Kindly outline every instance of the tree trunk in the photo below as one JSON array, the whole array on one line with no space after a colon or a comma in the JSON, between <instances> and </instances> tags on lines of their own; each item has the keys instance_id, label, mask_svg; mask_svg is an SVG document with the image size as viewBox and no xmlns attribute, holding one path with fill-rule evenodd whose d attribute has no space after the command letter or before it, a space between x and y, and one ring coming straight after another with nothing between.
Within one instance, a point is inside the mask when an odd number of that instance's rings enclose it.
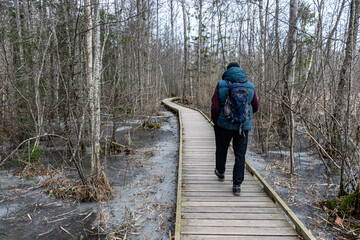
<instances>
[{"instance_id":1,"label":"tree trunk","mask_svg":"<svg viewBox=\"0 0 360 240\"><path fill-rule=\"evenodd\" d=\"M352 0L350 7L350 15L348 31L345 52L345 56L342 67L340 73L340 80L338 84L337 93L335 97L334 117L340 125L346 124L345 119L346 102L348 99L350 92L350 87L346 88L351 82L351 75L352 67L353 63L354 53L356 49L357 36L359 24L360 0ZM342 140L340 136L342 127L335 122L334 125L333 137L332 139L333 143L336 147L343 146ZM345 152L342 157L341 172L340 183L339 196L343 196L347 194L346 193L344 183L344 172L346 157L347 153ZM345 131L345 138L347 138L347 132ZM342 128L345 130L346 127ZM345 146L345 151L347 147ZM345 91L348 89L348 92Z\"/></svg>"},{"instance_id":2,"label":"tree trunk","mask_svg":"<svg viewBox=\"0 0 360 240\"><path fill-rule=\"evenodd\" d=\"M221 29L222 29L222 22L223 12L221 8L222 7L218 5L220 3L217 3L218 12L219 16L218 19L218 39L220 40L221 46L222 65L225 69L226 68L227 62L225 54L225 49L224 38L227 36L223 36Z\"/></svg>"},{"instance_id":3,"label":"tree trunk","mask_svg":"<svg viewBox=\"0 0 360 240\"><path fill-rule=\"evenodd\" d=\"M10 38L10 34L11 22L10 9L11 7L10 2L5 2L1 4L0 15L0 32L1 30L0 38L0 78L2 83L1 90L1 118L0 141L0 163L2 158L3 149L6 133L12 135L19 134L13 131L14 124L17 125L17 119L13 119L11 116L13 111L16 111L15 107L15 94L12 88L12 84L14 83L14 73L13 46Z\"/></svg>"},{"instance_id":4,"label":"tree trunk","mask_svg":"<svg viewBox=\"0 0 360 240\"><path fill-rule=\"evenodd\" d=\"M355 211L358 218L360 217L360 178L358 178L357 190L356 190L357 192L355 204ZM357 128L356 134L356 138L357 148L359 152L360 150L360 125L358 125ZM360 158L359 156L358 162L359 170L360 168Z\"/></svg>"},{"instance_id":5,"label":"tree trunk","mask_svg":"<svg viewBox=\"0 0 360 240\"><path fill-rule=\"evenodd\" d=\"M201 104L201 92L202 88L201 83L201 58L202 40L202 0L199 0L199 10L198 35L198 48L197 57L198 62L197 77L197 104Z\"/></svg>"},{"instance_id":6,"label":"tree trunk","mask_svg":"<svg viewBox=\"0 0 360 240\"><path fill-rule=\"evenodd\" d=\"M170 0L170 12L171 24L170 22L171 28L171 44L170 48L171 52L171 76L175 76L175 45L174 26L174 0ZM170 85L169 83L169 88L171 93L179 93L180 91L181 84L173 84L173 81Z\"/></svg>"},{"instance_id":7,"label":"tree trunk","mask_svg":"<svg viewBox=\"0 0 360 240\"><path fill-rule=\"evenodd\" d=\"M21 22L20 17L21 19L20 13L20 9L19 0L16 0L15 3L16 15L16 19L17 31L19 38L19 51L20 63L20 67L22 67L24 63L24 55L23 44L22 29Z\"/></svg>"},{"instance_id":8,"label":"tree trunk","mask_svg":"<svg viewBox=\"0 0 360 240\"><path fill-rule=\"evenodd\" d=\"M92 131L92 167L91 165L92 170L92 174L100 174L100 127L101 123L100 114L100 90L101 78L102 64L100 34L100 7L99 0L94 0L94 21L95 19L94 26L94 50L93 87L93 100L94 110L91 114L93 128Z\"/></svg>"},{"instance_id":9,"label":"tree trunk","mask_svg":"<svg viewBox=\"0 0 360 240\"><path fill-rule=\"evenodd\" d=\"M288 52L287 62L285 76L285 84L286 86L285 99L287 106L287 112L286 110L288 120L289 134L290 154L289 158L290 168L290 173L293 174L295 167L294 149L295 139L295 123L293 111L294 85L295 73L296 51L297 27L296 29L297 20L298 4L298 0L290 0L290 17L289 21L288 44L288 48L287 52Z\"/></svg>"},{"instance_id":10,"label":"tree trunk","mask_svg":"<svg viewBox=\"0 0 360 240\"><path fill-rule=\"evenodd\" d=\"M87 76L88 92L89 112L90 116L91 136L91 174L97 174L97 157L95 139L94 130L95 132L95 113L94 94L95 90L93 72L93 38L92 40L93 32L93 24L92 9L91 0L85 0L84 5L85 3L85 13L87 21L86 41L85 45L86 53L86 70Z\"/></svg>"},{"instance_id":11,"label":"tree trunk","mask_svg":"<svg viewBox=\"0 0 360 240\"><path fill-rule=\"evenodd\" d=\"M0 139L0 163L2 160L2 156L4 143L5 129L5 113L6 95L6 87L5 89L6 82L6 78L5 74L0 75L0 76L2 79L2 87L1 96L2 94L1 101L1 120ZM1 55L1 51L0 50L0 54L1 60L0 58L0 63L3 63L3 59ZM0 64L3 66L5 66L5 64ZM2 68L1 71L4 71Z\"/></svg>"},{"instance_id":12,"label":"tree trunk","mask_svg":"<svg viewBox=\"0 0 360 240\"><path fill-rule=\"evenodd\" d=\"M43 121L43 111L40 99L40 79L39 60L40 51L39 46L38 49L34 48L33 50L32 57L32 63L33 75L32 75L34 83L35 103L36 112L36 116L33 116L34 118L36 133L37 136L40 136L41 134L42 125ZM31 13L29 24L30 24L29 28L31 36L32 45L37 46L35 45L40 46L41 42L41 40L37 38L37 30L36 20L37 16L34 4L36 4L34 2L30 2L30 15ZM34 145L37 146L39 143L39 138L37 137L35 141Z\"/></svg>"},{"instance_id":13,"label":"tree trunk","mask_svg":"<svg viewBox=\"0 0 360 240\"><path fill-rule=\"evenodd\" d=\"M188 73L187 66L188 59L187 40L187 18L186 20L187 14L185 4L185 0L183 0L181 1L182 7L183 18L184 44L184 62L183 83L182 100L183 102L186 100L187 90L187 77Z\"/></svg>"},{"instance_id":14,"label":"tree trunk","mask_svg":"<svg viewBox=\"0 0 360 240\"><path fill-rule=\"evenodd\" d=\"M259 77L260 83L260 87L263 83L264 85L265 67L265 45L266 41L265 28L263 18L263 0L259 0L258 2L259 6L259 14L260 30L261 34L260 35L260 51L259 49L260 55L260 62L259 66L260 72Z\"/></svg>"},{"instance_id":15,"label":"tree trunk","mask_svg":"<svg viewBox=\"0 0 360 240\"><path fill-rule=\"evenodd\" d=\"M6 51L2 48L0 48L0 69L1 89L1 119L0 140L0 161L1 163L4 142L5 130L5 123L6 123L5 119L5 115L6 95L6 86L7 80L6 71L7 73L6 66L7 66L6 61ZM2 42L5 41L4 37L0 36L0 37L1 44L5 44ZM2 14L7 14L3 12L0 10L1 15ZM0 23L5 25L4 23L0 22Z\"/></svg>"}]
</instances>

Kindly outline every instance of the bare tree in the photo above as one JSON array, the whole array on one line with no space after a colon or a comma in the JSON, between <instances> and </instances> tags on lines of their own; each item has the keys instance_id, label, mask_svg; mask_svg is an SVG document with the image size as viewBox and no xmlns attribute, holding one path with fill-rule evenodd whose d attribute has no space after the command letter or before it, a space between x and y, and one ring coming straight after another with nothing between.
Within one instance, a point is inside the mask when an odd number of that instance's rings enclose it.
<instances>
[{"instance_id":1,"label":"bare tree","mask_svg":"<svg viewBox=\"0 0 360 240\"><path fill-rule=\"evenodd\" d=\"M285 91L285 98L287 105L288 110L287 111L287 118L289 130L289 139L290 157L289 155L290 170L291 174L294 172L295 166L294 148L295 140L295 123L293 110L294 86L294 80L296 56L296 46L297 30L296 26L297 22L298 0L290 0L290 10L289 25L288 38L287 59L285 77L285 84L286 88Z\"/></svg>"},{"instance_id":2,"label":"bare tree","mask_svg":"<svg viewBox=\"0 0 360 240\"><path fill-rule=\"evenodd\" d=\"M184 60L183 67L184 65L183 76L183 83L182 100L184 101L186 100L187 92L187 87L188 69L188 47L187 26L187 13L185 0L181 0L183 17L184 44L184 48L183 53Z\"/></svg>"},{"instance_id":3,"label":"bare tree","mask_svg":"<svg viewBox=\"0 0 360 240\"><path fill-rule=\"evenodd\" d=\"M199 6L198 25L198 41L197 60L198 65L197 68L197 103L200 104L201 104L201 88L202 90L201 81L201 59L202 41L202 24L203 26L202 19L202 12L203 4L202 0L199 0Z\"/></svg>"},{"instance_id":4,"label":"bare tree","mask_svg":"<svg viewBox=\"0 0 360 240\"><path fill-rule=\"evenodd\" d=\"M94 27L94 61L93 76L92 80L93 82L90 86L94 89L91 91L93 95L90 99L93 100L91 112L90 111L92 129L91 130L91 144L92 148L91 163L91 170L92 174L99 174L100 170L100 127L101 123L100 114L100 86L101 82L102 60L101 51L100 28L100 9L99 0L94 0L94 20L95 18Z\"/></svg>"},{"instance_id":5,"label":"bare tree","mask_svg":"<svg viewBox=\"0 0 360 240\"><path fill-rule=\"evenodd\" d=\"M348 133L346 125L348 124L349 118L349 104L351 84L351 77L354 55L356 48L357 39L357 35L359 27L360 0L352 0L350 6L350 13L349 22L346 45L345 52L345 56L340 73L340 80L337 89L338 89L335 98L334 118L337 120L334 125L333 137L335 146L344 145L345 147L344 153L342 157L341 168L341 177L340 184L339 195L342 196L346 194L344 183L344 171L345 163L347 156L346 150L347 146ZM346 143L342 144L342 139L340 138L341 128L345 129L345 142ZM339 126L338 123L342 124L346 127Z\"/></svg>"},{"instance_id":6,"label":"bare tree","mask_svg":"<svg viewBox=\"0 0 360 240\"><path fill-rule=\"evenodd\" d=\"M92 5L90 0L85 0L84 5L85 3L85 12L87 21L86 44L85 46L86 50L86 68L88 88L88 97L90 118L91 132L91 173L96 175L98 172L99 152L97 152L98 142L96 138L96 107L95 103L96 99L94 99L96 89L94 77L93 60L93 24Z\"/></svg>"}]
</instances>

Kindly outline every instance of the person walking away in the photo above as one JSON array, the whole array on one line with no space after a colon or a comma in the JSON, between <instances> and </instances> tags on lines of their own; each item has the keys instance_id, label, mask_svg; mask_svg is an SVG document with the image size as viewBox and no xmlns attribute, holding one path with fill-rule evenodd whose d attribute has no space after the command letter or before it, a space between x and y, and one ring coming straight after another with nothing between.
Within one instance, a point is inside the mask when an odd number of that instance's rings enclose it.
<instances>
[{"instance_id":1,"label":"person walking away","mask_svg":"<svg viewBox=\"0 0 360 240\"><path fill-rule=\"evenodd\" d=\"M235 163L233 169L233 193L235 196L239 196L241 191L241 185L244 179L245 161L245 157L248 141L248 133L252 127L252 116L258 109L258 102L254 84L248 81L245 71L236 62L232 62L227 66L227 70L223 73L222 80L219 81L212 96L211 111L211 119L215 125L214 126L216 146L216 167L214 171L219 181L224 181L226 160L229 145L231 140L233 141L233 148L235 156ZM241 83L242 88L247 91L247 104L246 108L247 114L245 121L241 123L233 121L233 119L229 118L228 114L224 114L224 109L229 93L229 89L233 83Z\"/></svg>"}]
</instances>

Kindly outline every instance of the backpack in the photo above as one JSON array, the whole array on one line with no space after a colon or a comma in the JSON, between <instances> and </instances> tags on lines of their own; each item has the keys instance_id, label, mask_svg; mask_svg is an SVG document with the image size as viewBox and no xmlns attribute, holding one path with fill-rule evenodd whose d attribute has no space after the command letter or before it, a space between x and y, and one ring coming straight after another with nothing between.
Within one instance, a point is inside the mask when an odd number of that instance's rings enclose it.
<instances>
[{"instance_id":1,"label":"backpack","mask_svg":"<svg viewBox=\"0 0 360 240\"><path fill-rule=\"evenodd\" d=\"M249 95L246 87L246 82L244 83L232 83L229 81L227 81L228 87L229 87L227 95L224 106L224 116L232 123L240 123L239 133L243 132L242 131L242 124L245 120L249 119L249 110L248 101Z\"/></svg>"}]
</instances>

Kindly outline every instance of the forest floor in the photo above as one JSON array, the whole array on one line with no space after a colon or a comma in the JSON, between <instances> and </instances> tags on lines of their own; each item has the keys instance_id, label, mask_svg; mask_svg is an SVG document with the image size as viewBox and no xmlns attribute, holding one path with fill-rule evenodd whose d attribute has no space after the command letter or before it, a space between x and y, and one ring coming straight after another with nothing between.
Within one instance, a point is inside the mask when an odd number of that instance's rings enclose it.
<instances>
[{"instance_id":1,"label":"forest floor","mask_svg":"<svg viewBox=\"0 0 360 240\"><path fill-rule=\"evenodd\" d=\"M114 237L130 239L169 239L173 237L175 216L178 151L178 132L177 117L172 113L163 109L157 116L147 120L161 124L159 129L144 129L141 125L145 119L123 121L118 128L116 137L119 144L125 144L126 134L130 133L136 153L132 154L121 153L106 157L106 172L110 182L115 191L114 199L105 202L95 203L79 203L72 200L58 200L53 197L43 193L43 189L38 186L38 182L46 177L39 177L23 179L13 175L14 164L8 164L6 168L0 170L0 239L102 239ZM282 168L288 153L284 151L270 151L268 155L260 155L257 145L252 134L247 154L248 160L272 186L299 218L312 232L317 239L351 239L341 235L341 227L332 225L326 221L328 215L320 206L320 201L332 198L337 190L337 177L328 177L322 164L307 146L298 146L296 174L292 177ZM50 163L54 166L61 167L61 172L69 177L76 177L76 171L73 167L63 162L63 154L61 149L55 150L50 148L46 150L47 157L43 164ZM110 138L105 133L103 137Z\"/></svg>"},{"instance_id":2,"label":"forest floor","mask_svg":"<svg viewBox=\"0 0 360 240\"><path fill-rule=\"evenodd\" d=\"M288 162L289 151L269 151L268 155L261 155L258 150L258 146L252 138L249 145L250 150L247 153L247 159L250 163L272 187L290 208L300 220L312 233L316 239L325 240L356 239L351 233L347 235L350 230L345 230L344 226L337 225L328 220L328 215L321 205L322 200L328 200L335 197L338 190L338 175L330 176L329 177L322 162L317 158L317 154L310 149L296 152L295 157L297 162L295 173L291 176L288 171L284 167Z\"/></svg>"},{"instance_id":3,"label":"forest floor","mask_svg":"<svg viewBox=\"0 0 360 240\"><path fill-rule=\"evenodd\" d=\"M145 120L128 120L122 123L117 129L116 137L119 144L125 144L126 134L130 132L132 143L136 153L131 154L121 153L106 157L106 173L115 193L113 199L106 202L94 203L80 203L70 199L63 201L43 193L43 189L38 186L39 181L45 177L28 177L24 179L14 176L13 171L17 168L12 164L8 164L5 168L0 170L0 239L4 240L17 239L117 239L169 239L174 234L178 157L178 130L177 119L174 114L163 109L156 117L144 119L161 124L159 129L144 129L141 125ZM61 174L76 178L75 168L64 163L61 149L48 149L44 151L47 156L43 163L61 168Z\"/></svg>"}]
</instances>

